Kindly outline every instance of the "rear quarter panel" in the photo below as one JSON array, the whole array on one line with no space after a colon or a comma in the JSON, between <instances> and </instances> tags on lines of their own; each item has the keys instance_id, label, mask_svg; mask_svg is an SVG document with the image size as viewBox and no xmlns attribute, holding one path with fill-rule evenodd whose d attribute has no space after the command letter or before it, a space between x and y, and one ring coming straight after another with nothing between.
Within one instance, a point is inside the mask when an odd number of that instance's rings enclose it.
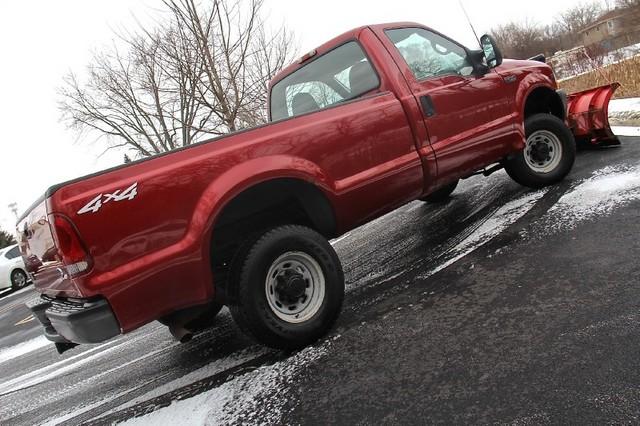
<instances>
[{"instance_id":1,"label":"rear quarter panel","mask_svg":"<svg viewBox=\"0 0 640 426\"><path fill-rule=\"evenodd\" d=\"M84 297L103 295L108 298L125 332L172 310L204 302L212 298L214 289L209 260L209 244L215 217L230 199L247 187L272 178L291 177L312 182L323 191L334 208L340 233L418 196L423 190L422 168L402 106L391 92L384 92L332 108L226 137L66 185L54 192L48 200L48 211L65 215L71 219L93 257L94 265L90 273L74 280ZM128 187L134 182L138 183L137 196L131 200L105 203L96 213L77 214L80 209L99 194L109 194Z\"/></svg>"}]
</instances>

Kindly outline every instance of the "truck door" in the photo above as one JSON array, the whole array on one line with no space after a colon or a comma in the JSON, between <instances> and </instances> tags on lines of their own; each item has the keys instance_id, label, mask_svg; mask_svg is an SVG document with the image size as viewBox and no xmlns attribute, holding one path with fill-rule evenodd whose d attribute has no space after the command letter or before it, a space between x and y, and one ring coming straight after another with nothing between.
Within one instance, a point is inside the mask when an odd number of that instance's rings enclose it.
<instances>
[{"instance_id":1,"label":"truck door","mask_svg":"<svg viewBox=\"0 0 640 426\"><path fill-rule=\"evenodd\" d=\"M431 30L419 27L385 29L384 34L392 55L402 71L409 86L421 107L431 146L435 153L438 170L438 182L442 184L454 179L462 177L501 158L513 150L513 145L518 140L514 122L513 109L510 98L504 87L505 83L500 75L492 71L482 75L477 74L468 57L468 51L461 45Z\"/></svg>"}]
</instances>

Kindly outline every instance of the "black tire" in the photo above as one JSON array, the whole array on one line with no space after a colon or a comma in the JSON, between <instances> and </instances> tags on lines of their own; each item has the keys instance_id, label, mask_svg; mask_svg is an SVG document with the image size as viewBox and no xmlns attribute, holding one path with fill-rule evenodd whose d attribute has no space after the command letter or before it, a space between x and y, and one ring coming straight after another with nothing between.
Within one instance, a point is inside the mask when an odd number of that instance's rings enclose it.
<instances>
[{"instance_id":1,"label":"black tire","mask_svg":"<svg viewBox=\"0 0 640 426\"><path fill-rule=\"evenodd\" d=\"M18 270L14 270L11 274L11 281L12 289L16 290L22 288L26 286L28 282L28 277L26 273L22 270L20 269L16 269Z\"/></svg>"},{"instance_id":2,"label":"black tire","mask_svg":"<svg viewBox=\"0 0 640 426\"><path fill-rule=\"evenodd\" d=\"M274 228L265 232L245 245L249 249L241 250L233 262L228 284L229 308L234 319L241 329L251 337L264 345L280 349L295 349L303 347L315 341L322 336L332 327L340 312L344 296L344 277L339 258L327 240L316 232L306 227L294 225L287 225ZM268 299L267 288L273 289L272 281L267 281L268 272L281 263L279 259L285 259L292 253L301 253L315 262L316 270L324 279L324 296L315 298L315 311L309 311L309 318L301 322L295 323L285 320L281 316L289 313L279 313L270 305L280 292L274 293ZM312 291L317 295L315 289L321 284L313 284L317 281L302 280L302 286L307 285L303 292ZM303 307L307 296L296 299ZM309 296L309 307L314 298ZM273 280L277 281L274 274Z\"/></svg>"},{"instance_id":3,"label":"black tire","mask_svg":"<svg viewBox=\"0 0 640 426\"><path fill-rule=\"evenodd\" d=\"M562 120L550 114L537 114L526 118L525 123L525 131L527 139L527 145L524 150L513 157L505 161L504 166L507 173L512 179L522 185L537 189L556 183L564 179L571 170L575 161L576 151L576 145L574 137L570 130ZM548 164L549 170L543 170L543 165L547 163L552 152L549 147L558 142L561 149L559 156ZM553 142L540 143L535 140L530 140L532 136ZM557 141L547 137L541 136L546 132L554 135ZM536 146L541 146L548 151L536 151ZM537 164L538 168L534 168L530 163L534 163L538 160L542 161Z\"/></svg>"},{"instance_id":4,"label":"black tire","mask_svg":"<svg viewBox=\"0 0 640 426\"><path fill-rule=\"evenodd\" d=\"M432 203L440 203L448 200L450 196L456 188L460 180L456 180L452 182L430 194L424 197L420 198L420 200L425 202Z\"/></svg>"}]
</instances>

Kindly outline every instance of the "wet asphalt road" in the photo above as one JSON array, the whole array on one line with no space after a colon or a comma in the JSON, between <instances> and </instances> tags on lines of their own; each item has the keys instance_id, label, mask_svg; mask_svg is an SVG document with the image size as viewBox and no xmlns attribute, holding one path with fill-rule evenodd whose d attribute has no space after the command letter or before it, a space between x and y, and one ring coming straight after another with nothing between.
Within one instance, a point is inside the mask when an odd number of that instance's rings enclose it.
<instances>
[{"instance_id":1,"label":"wet asphalt road","mask_svg":"<svg viewBox=\"0 0 640 426\"><path fill-rule=\"evenodd\" d=\"M638 357L640 318L640 201L633 201L597 219L581 222L574 228L548 232L545 215L575 184L608 165L640 165L640 138L626 138L623 149L580 152L573 172L566 181L544 193L534 206L497 236L431 277L427 274L451 258L453 248L493 217L501 206L529 193L500 172L488 177L465 180L448 203L435 206L414 202L345 236L334 244L344 264L348 291L342 316L329 337L331 344L323 357L309 364L286 390L282 423L324 424L329 423L475 423L541 424L554 423L638 423L640 414L640 361ZM133 417L217 387L258 367L288 359L291 355L254 346L235 327L224 310L217 327L185 345L174 343L166 329L153 323L105 344L76 349L59 356L51 346L44 346L2 362L2 351L38 337L39 331L21 304L34 293L30 290L0 298L0 424L39 424L51 420L65 424L108 423ZM209 365L209 375L186 380L178 386L148 395L160 386ZM247 420L259 421L268 404L266 399Z\"/></svg>"}]
</instances>

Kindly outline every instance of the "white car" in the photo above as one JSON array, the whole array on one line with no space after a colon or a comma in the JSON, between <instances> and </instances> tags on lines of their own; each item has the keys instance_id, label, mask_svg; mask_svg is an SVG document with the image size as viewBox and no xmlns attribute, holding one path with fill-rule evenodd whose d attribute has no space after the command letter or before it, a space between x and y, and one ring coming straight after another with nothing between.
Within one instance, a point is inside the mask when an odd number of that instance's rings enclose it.
<instances>
[{"instance_id":1,"label":"white car","mask_svg":"<svg viewBox=\"0 0 640 426\"><path fill-rule=\"evenodd\" d=\"M0 290L11 288L15 290L26 286L30 279L18 246L19 245L13 245L0 250Z\"/></svg>"}]
</instances>

